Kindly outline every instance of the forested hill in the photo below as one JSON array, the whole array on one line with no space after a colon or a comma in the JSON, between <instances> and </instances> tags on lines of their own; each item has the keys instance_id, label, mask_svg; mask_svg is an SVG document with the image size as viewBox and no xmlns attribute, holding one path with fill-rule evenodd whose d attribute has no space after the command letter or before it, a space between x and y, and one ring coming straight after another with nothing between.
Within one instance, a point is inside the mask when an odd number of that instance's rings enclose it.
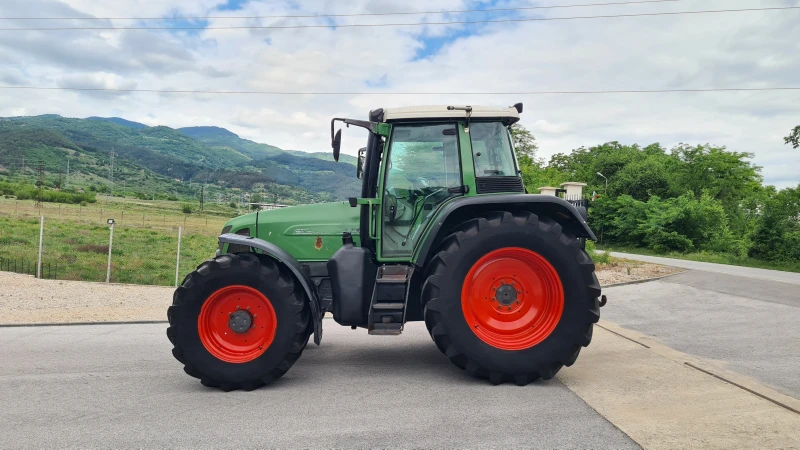
<instances>
[{"instance_id":1,"label":"forested hill","mask_svg":"<svg viewBox=\"0 0 800 450\"><path fill-rule=\"evenodd\" d=\"M288 196L299 202L341 199L357 194L359 184L352 164L325 161L323 155L293 151L288 152L276 147L239 138L236 134L220 127L196 127L177 129L161 126L149 126L119 118L92 117L85 119L66 118L56 115L0 118L0 178L16 177L17 182L36 176L32 167L42 161L50 184L54 184L66 167L69 158L73 187L87 187L91 185L104 189L110 184L112 152L114 160L113 182L116 188L135 194L141 191L148 193L194 194L198 183L211 184L211 191L223 192L230 189L257 190L283 197Z\"/></svg>"}]
</instances>

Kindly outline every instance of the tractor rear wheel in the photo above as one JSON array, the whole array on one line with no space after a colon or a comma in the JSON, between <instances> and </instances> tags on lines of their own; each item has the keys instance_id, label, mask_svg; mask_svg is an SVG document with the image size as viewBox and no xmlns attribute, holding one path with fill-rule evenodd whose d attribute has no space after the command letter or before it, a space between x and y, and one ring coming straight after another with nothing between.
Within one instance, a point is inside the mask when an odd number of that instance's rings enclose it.
<instances>
[{"instance_id":1,"label":"tractor rear wheel","mask_svg":"<svg viewBox=\"0 0 800 450\"><path fill-rule=\"evenodd\" d=\"M575 236L565 230L554 220L527 212L504 212L490 213L463 223L442 241L425 271L427 276L422 291L425 323L438 348L456 365L475 376L488 379L496 385L511 380L523 386L539 378L550 379L563 367L574 363L582 347L589 345L592 335L593 323L598 322L600 287L594 272L594 264Z\"/></svg>"},{"instance_id":2,"label":"tractor rear wheel","mask_svg":"<svg viewBox=\"0 0 800 450\"><path fill-rule=\"evenodd\" d=\"M201 380L203 385L228 391L238 389L252 390L276 380L284 374L300 356L311 333L308 305L303 290L297 286L291 273L284 267L270 258L261 258L251 253L223 255L205 262L185 278L182 284L175 292L172 305L168 310L169 327L166 334L174 346L172 355L184 365L185 373Z\"/></svg>"}]
</instances>

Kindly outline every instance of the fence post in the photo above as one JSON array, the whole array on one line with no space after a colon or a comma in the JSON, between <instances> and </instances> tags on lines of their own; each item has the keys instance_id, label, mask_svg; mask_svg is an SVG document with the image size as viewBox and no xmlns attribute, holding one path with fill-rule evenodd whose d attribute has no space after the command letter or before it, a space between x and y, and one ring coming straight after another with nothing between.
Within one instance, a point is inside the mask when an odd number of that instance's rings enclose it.
<instances>
[{"instance_id":1,"label":"fence post","mask_svg":"<svg viewBox=\"0 0 800 450\"><path fill-rule=\"evenodd\" d=\"M109 249L108 253L107 272L106 283L110 282L111 263L112 257L112 250L113 238L114 224L113 220L110 220L110 230Z\"/></svg>"},{"instance_id":2,"label":"fence post","mask_svg":"<svg viewBox=\"0 0 800 450\"><path fill-rule=\"evenodd\" d=\"M43 232L44 218L43 214L40 218L40 227L39 246L38 250L37 271L37 278L41 279L42 256L43 240Z\"/></svg>"},{"instance_id":3,"label":"fence post","mask_svg":"<svg viewBox=\"0 0 800 450\"><path fill-rule=\"evenodd\" d=\"M182 227L179 226L178 233L177 259L176 263L176 267L175 286L176 288L178 285L180 265L180 255L181 245L182 231Z\"/></svg>"}]
</instances>

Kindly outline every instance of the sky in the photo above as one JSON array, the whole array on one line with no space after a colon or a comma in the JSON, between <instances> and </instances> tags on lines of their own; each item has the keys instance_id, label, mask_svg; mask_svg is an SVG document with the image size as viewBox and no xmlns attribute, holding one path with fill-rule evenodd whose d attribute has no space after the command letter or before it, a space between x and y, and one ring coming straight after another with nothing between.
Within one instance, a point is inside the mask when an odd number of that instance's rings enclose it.
<instances>
[{"instance_id":1,"label":"sky","mask_svg":"<svg viewBox=\"0 0 800 450\"><path fill-rule=\"evenodd\" d=\"M371 108L428 104L509 106L520 101L526 106L520 122L536 135L542 157L612 141L643 146L657 142L668 148L680 143L724 145L731 150L754 153L753 163L763 167L765 182L781 188L800 184L800 151L784 144L783 137L800 122L800 91L553 95L480 95L463 93L500 92L800 87L800 10L614 18L412 26L340 27L349 24L378 24L545 18L769 7L800 6L800 0L684 0L658 3L466 13L293 18L265 16L415 12L606 3L619 0L436 0L266 1L250 0L2 0L0 17L70 17L71 21L0 19L0 28L167 26L196 26L200 30L69 30L47 31L0 30L0 86L25 86L218 91L351 92L347 95L234 95L0 90L0 116L55 114L69 117L116 116L151 125L224 127L246 138L288 149L330 152L329 121L334 117L365 119ZM343 153L354 154L365 144L365 131L352 128L344 132ZM217 26L274 26L322 25L318 28L270 29L212 29ZM188 16L214 16L209 19L184 19ZM263 16L255 19L232 19L241 16Z\"/></svg>"}]
</instances>

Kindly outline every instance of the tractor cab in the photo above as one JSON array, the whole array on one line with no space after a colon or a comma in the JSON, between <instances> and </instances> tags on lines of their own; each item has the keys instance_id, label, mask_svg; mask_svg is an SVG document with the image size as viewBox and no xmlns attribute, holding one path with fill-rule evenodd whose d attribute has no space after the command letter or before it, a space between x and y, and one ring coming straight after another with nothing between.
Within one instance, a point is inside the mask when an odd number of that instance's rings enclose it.
<instances>
[{"instance_id":1,"label":"tractor cab","mask_svg":"<svg viewBox=\"0 0 800 450\"><path fill-rule=\"evenodd\" d=\"M341 144L341 131L334 132L336 123L361 127L369 131L367 146L359 151L358 177L362 180L361 198L349 200L361 206L361 242L375 252L378 261L414 261L415 253L433 214L441 205L457 197L470 197L483 194L518 193L525 192L508 127L519 120L522 104L507 108L496 108L461 106L430 106L372 110L368 121L334 118L331 123L333 157L338 161Z\"/></svg>"},{"instance_id":2,"label":"tractor cab","mask_svg":"<svg viewBox=\"0 0 800 450\"><path fill-rule=\"evenodd\" d=\"M526 194L509 128L521 118L522 104L501 108L449 105L375 109L366 120L334 118L330 125L333 158L338 162L342 144L340 125L367 129L367 143L358 153L357 176L362 182L360 196L341 202L265 211L231 220L222 232L218 255L195 270L176 291L167 334L175 346L173 353L188 374L201 378L203 384L230 389L258 387L282 376L299 356L312 335L317 345L322 339L323 315L330 310L336 323L376 335L399 335L407 322L423 321L436 345L454 364L494 383L510 381L523 385L540 378L550 379L562 366L570 366L591 339L592 324L598 320L600 293L592 262L581 243L594 238L583 213L560 197Z\"/></svg>"}]
</instances>

